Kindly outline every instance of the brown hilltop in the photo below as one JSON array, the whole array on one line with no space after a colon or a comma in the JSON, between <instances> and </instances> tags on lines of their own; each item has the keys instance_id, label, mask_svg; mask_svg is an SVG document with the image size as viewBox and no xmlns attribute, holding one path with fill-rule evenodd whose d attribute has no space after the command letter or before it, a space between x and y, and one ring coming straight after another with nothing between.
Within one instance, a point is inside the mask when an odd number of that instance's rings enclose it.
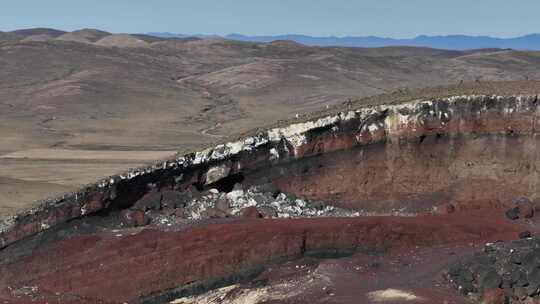
<instances>
[{"instance_id":1,"label":"brown hilltop","mask_svg":"<svg viewBox=\"0 0 540 304\"><path fill-rule=\"evenodd\" d=\"M94 43L97 45L111 47L134 47L132 48L141 47L147 47L148 43L142 39L136 37L128 34L114 34L103 37Z\"/></svg>"},{"instance_id":2,"label":"brown hilltop","mask_svg":"<svg viewBox=\"0 0 540 304\"><path fill-rule=\"evenodd\" d=\"M107 36L112 35L107 32L94 29L82 29L71 32L67 33L57 37L58 40L73 41L79 42L92 43L97 41Z\"/></svg>"},{"instance_id":3,"label":"brown hilltop","mask_svg":"<svg viewBox=\"0 0 540 304\"><path fill-rule=\"evenodd\" d=\"M62 35L66 33L67 32L59 30L48 28L30 28L28 29L23 29L12 31L11 33L22 37L26 37L36 35L47 35L53 37L57 37Z\"/></svg>"}]
</instances>

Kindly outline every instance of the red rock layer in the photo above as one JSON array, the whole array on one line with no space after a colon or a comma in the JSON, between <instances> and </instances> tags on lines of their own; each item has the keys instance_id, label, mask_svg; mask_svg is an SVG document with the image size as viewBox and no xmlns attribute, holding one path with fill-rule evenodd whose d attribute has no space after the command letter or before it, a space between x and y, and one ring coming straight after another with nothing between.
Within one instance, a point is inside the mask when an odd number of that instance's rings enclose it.
<instances>
[{"instance_id":1,"label":"red rock layer","mask_svg":"<svg viewBox=\"0 0 540 304\"><path fill-rule=\"evenodd\" d=\"M388 212L392 210L419 211L429 211L434 206L451 203L457 206L475 204L476 201L490 201L493 206L504 207L518 196L526 196L535 199L540 191L540 184L538 180L540 161L540 139L535 136L523 135L492 135L453 137L432 135L413 142L378 144L328 154L324 154L285 165L271 168L247 176L246 180L256 180L263 177L273 182L281 189L310 199L326 201L336 205L365 211Z\"/></svg>"},{"instance_id":2,"label":"red rock layer","mask_svg":"<svg viewBox=\"0 0 540 304\"><path fill-rule=\"evenodd\" d=\"M75 237L55 243L13 263L1 266L0 271L2 286L0 298L21 303L30 298L15 298L13 291L25 286L37 286L34 299L46 301L59 300L63 303L101 301L119 302L130 301L192 282L203 282L209 279L225 277L243 270L267 264L273 261L298 258L306 253L338 249L353 249L358 251L385 250L399 250L415 246L427 246L446 243L472 243L514 238L522 228L503 219L499 214L475 212L466 214L434 215L405 218L401 217L373 217L338 219L331 218L284 220L244 220L227 224L213 224L176 232L170 231L145 230L132 235L119 236L112 234L101 234Z\"/></svg>"}]
</instances>

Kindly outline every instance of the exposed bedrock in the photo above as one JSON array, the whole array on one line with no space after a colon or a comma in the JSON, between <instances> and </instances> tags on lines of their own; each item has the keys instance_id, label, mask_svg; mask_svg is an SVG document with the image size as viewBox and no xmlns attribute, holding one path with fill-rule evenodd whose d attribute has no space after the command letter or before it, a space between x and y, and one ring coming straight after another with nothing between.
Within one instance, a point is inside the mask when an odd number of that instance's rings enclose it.
<instances>
[{"instance_id":1,"label":"exposed bedrock","mask_svg":"<svg viewBox=\"0 0 540 304\"><path fill-rule=\"evenodd\" d=\"M182 191L191 186L201 189L230 187L240 176L244 184L256 184L269 179L284 191L295 193L308 198L329 201L341 206L369 212L409 212L424 211L440 204L489 200L494 206L518 195L535 198L538 186L538 162L540 155L537 136L540 113L536 96L462 96L438 100L416 101L394 105L371 106L321 117L259 132L238 141L228 143L105 179L78 192L39 203L33 210L3 220L0 224L0 244L4 247L16 241L72 219L88 215L106 209L123 209L131 206L150 191Z\"/></svg>"},{"instance_id":2,"label":"exposed bedrock","mask_svg":"<svg viewBox=\"0 0 540 304\"><path fill-rule=\"evenodd\" d=\"M434 210L438 206L450 204L459 209L474 208L475 204L490 204L494 207L506 207L515 197L524 196L535 198L539 194L540 142L536 136L524 135L467 135L452 137L436 134L422 137L413 142L399 143L379 143L303 159L296 162L268 168L247 177L247 181L265 178L275 183L282 191L291 192L305 198L330 202L336 206L368 212L410 214Z\"/></svg>"},{"instance_id":3,"label":"exposed bedrock","mask_svg":"<svg viewBox=\"0 0 540 304\"><path fill-rule=\"evenodd\" d=\"M0 227L0 299L71 303L145 301L160 303L187 294L238 281L273 263L312 255L331 256L358 253L372 254L400 249L414 251L416 247L449 244L468 246L496 240L509 240L538 233L539 185L540 151L538 133L540 113L536 96L464 96L437 100L369 107L333 114L259 132L245 138L105 179L78 192L40 203L34 209L2 221ZM89 223L117 221L121 225L98 226ZM274 219L277 217L292 217L298 219Z\"/></svg>"},{"instance_id":4,"label":"exposed bedrock","mask_svg":"<svg viewBox=\"0 0 540 304\"><path fill-rule=\"evenodd\" d=\"M407 251L422 246L480 243L493 239L509 239L520 231L519 227L508 222L488 211L489 216L483 213L466 215L426 215L419 218L411 217L367 217L345 218L242 220L228 223L204 225L177 231L165 231L147 229L137 233L132 231L105 233L74 237L41 248L31 255L4 265L0 264L0 300L18 300L14 302L53 303L119 303L130 302L165 303L183 295L234 282L257 271L266 264L307 256L332 257L347 255L357 252L375 254L394 250Z\"/></svg>"}]
</instances>

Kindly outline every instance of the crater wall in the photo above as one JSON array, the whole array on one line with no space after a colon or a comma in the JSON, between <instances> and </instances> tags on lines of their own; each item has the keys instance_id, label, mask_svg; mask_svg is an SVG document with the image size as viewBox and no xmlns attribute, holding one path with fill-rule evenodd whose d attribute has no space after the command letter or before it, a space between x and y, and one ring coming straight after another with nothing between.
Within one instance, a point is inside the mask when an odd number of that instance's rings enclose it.
<instances>
[{"instance_id":1,"label":"crater wall","mask_svg":"<svg viewBox=\"0 0 540 304\"><path fill-rule=\"evenodd\" d=\"M126 209L152 189L181 191L191 186L200 188L211 187L231 176L242 175L247 183L269 180L285 190L312 198L328 200L353 209L377 212L392 212L404 205L409 206L410 212L429 209L435 205L449 201L504 199L518 194L535 196L538 185L538 159L537 136L539 113L537 96L476 96L472 95L432 100L420 100L392 105L369 106L345 111L262 131L245 138L172 159L105 179L80 191L38 203L35 208L2 220L0 224L0 246L5 247L21 239L76 218L86 216L109 208Z\"/></svg>"}]
</instances>

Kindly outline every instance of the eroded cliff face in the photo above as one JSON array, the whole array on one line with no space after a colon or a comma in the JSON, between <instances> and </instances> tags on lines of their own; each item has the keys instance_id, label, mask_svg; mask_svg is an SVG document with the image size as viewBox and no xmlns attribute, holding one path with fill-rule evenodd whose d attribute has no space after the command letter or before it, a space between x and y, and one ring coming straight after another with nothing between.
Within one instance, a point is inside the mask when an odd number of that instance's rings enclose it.
<instances>
[{"instance_id":1,"label":"eroded cliff face","mask_svg":"<svg viewBox=\"0 0 540 304\"><path fill-rule=\"evenodd\" d=\"M132 231L101 233L70 238L39 249L33 254L6 265L1 264L0 300L9 300L13 303L168 303L176 298L252 278L264 270L265 265L276 266L285 261L308 257L317 258L334 258L359 253L380 255L384 253L413 251L420 246L435 246L463 244L481 244L492 239L509 239L520 231L520 227L502 221L495 216L482 217L477 214L464 216L456 215L444 217L437 215L424 216L419 219L412 217L374 217L299 219L277 219L243 220L232 223L210 224L189 229L164 231L147 229L137 233Z\"/></svg>"},{"instance_id":2,"label":"eroded cliff face","mask_svg":"<svg viewBox=\"0 0 540 304\"><path fill-rule=\"evenodd\" d=\"M537 137L526 135L459 135L452 137L447 134L438 134L417 138L411 143L388 142L353 148L339 152L303 159L296 162L265 169L246 177L247 180L267 179L273 182L283 191L292 192L307 199L327 201L336 206L369 213L411 214L432 211L437 206L448 204L465 207L476 202L489 201L496 206L520 196L536 198L539 192L539 142Z\"/></svg>"},{"instance_id":3,"label":"eroded cliff face","mask_svg":"<svg viewBox=\"0 0 540 304\"><path fill-rule=\"evenodd\" d=\"M0 245L4 247L21 239L72 219L86 216L107 208L128 208L150 191L181 191L193 185L200 189L211 187L221 182L226 183L228 177L241 175L245 184L255 184L265 181L272 182L283 190L310 198L326 200L346 208L369 212L414 212L427 210L442 203L481 200L504 199L520 195L536 196L538 185L538 163L540 152L537 147L538 120L540 116L537 96L460 96L438 100L415 101L394 105L372 106L338 113L261 132L237 141L228 143L105 179L78 192L40 203L33 209L2 221L0 225Z\"/></svg>"},{"instance_id":4,"label":"eroded cliff face","mask_svg":"<svg viewBox=\"0 0 540 304\"><path fill-rule=\"evenodd\" d=\"M184 296L258 276L267 265L279 265L284 261L322 257L363 256L370 261L374 255L388 260L403 254L414 260L420 249L426 254L425 264L456 259L451 255L441 257L440 248L463 256L487 242L514 239L528 229L534 234L540 232L538 178L540 155L537 132L540 115L537 96L461 96L451 98L367 107L326 115L307 121L298 120L287 126L262 131L242 139L105 179L78 192L38 204L34 209L2 221L0 227L0 300L67 303L128 302L162 303ZM408 276L409 269L402 267L403 274L419 291L441 278L426 266L420 280ZM431 302L443 302L444 296L427 293ZM378 274L367 261L362 267ZM515 204L516 197L528 197ZM386 287L395 287L390 279ZM468 279L460 273L457 278Z\"/></svg>"}]
</instances>

